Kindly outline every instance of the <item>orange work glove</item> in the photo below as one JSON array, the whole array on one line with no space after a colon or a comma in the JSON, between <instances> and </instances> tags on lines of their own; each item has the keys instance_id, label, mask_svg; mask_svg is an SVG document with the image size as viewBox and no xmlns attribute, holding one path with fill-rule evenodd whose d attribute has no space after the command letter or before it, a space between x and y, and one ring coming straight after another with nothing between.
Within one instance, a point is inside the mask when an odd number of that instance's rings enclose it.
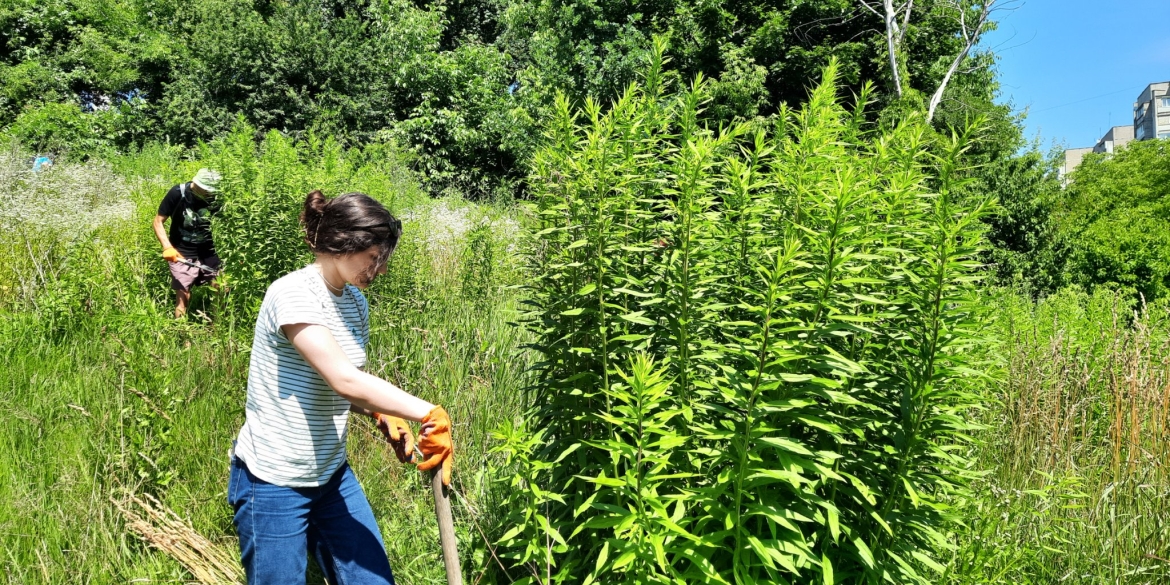
<instances>
[{"instance_id":1,"label":"orange work glove","mask_svg":"<svg viewBox=\"0 0 1170 585\"><path fill-rule=\"evenodd\" d=\"M406 422L401 418L375 412L374 417L377 426L393 450L400 462L405 463L414 463L414 438Z\"/></svg>"},{"instance_id":2,"label":"orange work glove","mask_svg":"<svg viewBox=\"0 0 1170 585\"><path fill-rule=\"evenodd\" d=\"M451 424L448 414L442 406L435 406L422 420L423 425L419 438L419 447L425 458L417 467L421 470L426 471L442 465L442 481L445 486L449 486L453 464L453 448L451 440Z\"/></svg>"},{"instance_id":3,"label":"orange work glove","mask_svg":"<svg viewBox=\"0 0 1170 585\"><path fill-rule=\"evenodd\" d=\"M162 257L169 262L173 263L186 259L173 247L168 247L162 251Z\"/></svg>"}]
</instances>

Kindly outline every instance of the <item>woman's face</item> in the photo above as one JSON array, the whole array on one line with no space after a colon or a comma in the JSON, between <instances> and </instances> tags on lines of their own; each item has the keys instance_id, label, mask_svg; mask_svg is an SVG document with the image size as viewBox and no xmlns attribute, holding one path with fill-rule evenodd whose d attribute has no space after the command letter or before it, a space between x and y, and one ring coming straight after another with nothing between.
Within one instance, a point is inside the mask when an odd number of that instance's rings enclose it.
<instances>
[{"instance_id":1,"label":"woman's face","mask_svg":"<svg viewBox=\"0 0 1170 585\"><path fill-rule=\"evenodd\" d=\"M339 257L337 261L337 266L340 274L345 280L361 289L367 288L376 276L383 274L387 271L388 258L384 261L378 262L382 250L377 246L372 246L364 250Z\"/></svg>"}]
</instances>

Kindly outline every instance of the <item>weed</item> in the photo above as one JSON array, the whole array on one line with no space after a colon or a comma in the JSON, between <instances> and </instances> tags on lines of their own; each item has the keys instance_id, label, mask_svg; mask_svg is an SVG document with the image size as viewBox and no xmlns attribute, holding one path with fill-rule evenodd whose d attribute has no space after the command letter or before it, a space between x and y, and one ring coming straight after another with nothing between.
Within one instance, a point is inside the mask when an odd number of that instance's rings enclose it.
<instances>
[{"instance_id":1,"label":"weed","mask_svg":"<svg viewBox=\"0 0 1170 585\"><path fill-rule=\"evenodd\" d=\"M678 93L668 93L661 81L662 40L643 84L632 86L608 109L589 101L578 112L559 99L546 148L536 155L532 214L540 224L532 246L527 318L539 357L528 424L501 433L517 467L510 485L513 528L500 542L518 582L926 583L941 571L959 515L949 502L968 493L972 425L967 418L981 399L964 380L971 370L966 357L978 344L977 263L986 201L953 199L971 130L939 138L913 118L881 134L865 129L861 112L846 112L836 100L836 66L830 66L798 115L785 111L771 135L749 124L711 129L702 122L708 87L702 78Z\"/></svg>"}]
</instances>

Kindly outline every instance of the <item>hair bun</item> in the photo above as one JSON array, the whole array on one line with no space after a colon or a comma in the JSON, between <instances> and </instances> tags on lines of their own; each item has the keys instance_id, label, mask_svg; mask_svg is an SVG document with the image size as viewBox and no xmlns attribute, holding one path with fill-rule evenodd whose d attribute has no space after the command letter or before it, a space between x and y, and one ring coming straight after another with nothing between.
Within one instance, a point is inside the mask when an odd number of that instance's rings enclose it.
<instances>
[{"instance_id":1,"label":"hair bun","mask_svg":"<svg viewBox=\"0 0 1170 585\"><path fill-rule=\"evenodd\" d=\"M305 239L314 253L347 254L367 249L373 246L380 246L383 263L395 247L400 235L399 223L381 204L364 193L356 192L346 193L329 200L319 189L306 194L300 219L305 229Z\"/></svg>"},{"instance_id":2,"label":"hair bun","mask_svg":"<svg viewBox=\"0 0 1170 585\"><path fill-rule=\"evenodd\" d=\"M311 248L316 248L316 236L322 222L325 210L329 201L320 190L314 190L306 195L300 219L302 224L305 228L306 234L306 240L309 244Z\"/></svg>"},{"instance_id":3,"label":"hair bun","mask_svg":"<svg viewBox=\"0 0 1170 585\"><path fill-rule=\"evenodd\" d=\"M305 203L305 211L320 215L324 213L325 208L328 204L328 200L320 190L313 190L306 196Z\"/></svg>"}]
</instances>

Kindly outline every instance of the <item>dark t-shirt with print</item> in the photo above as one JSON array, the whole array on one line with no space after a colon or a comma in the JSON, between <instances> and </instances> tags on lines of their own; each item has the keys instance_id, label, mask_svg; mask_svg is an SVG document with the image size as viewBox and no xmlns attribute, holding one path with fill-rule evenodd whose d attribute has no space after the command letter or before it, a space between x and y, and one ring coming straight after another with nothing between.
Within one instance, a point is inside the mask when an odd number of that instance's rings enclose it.
<instances>
[{"instance_id":1,"label":"dark t-shirt with print","mask_svg":"<svg viewBox=\"0 0 1170 585\"><path fill-rule=\"evenodd\" d=\"M165 196L159 206L158 214L171 217L169 232L170 242L183 256L194 259L215 256L215 251L210 226L210 218L218 209L218 205L211 204L199 197L192 191L190 183L173 186Z\"/></svg>"}]
</instances>

